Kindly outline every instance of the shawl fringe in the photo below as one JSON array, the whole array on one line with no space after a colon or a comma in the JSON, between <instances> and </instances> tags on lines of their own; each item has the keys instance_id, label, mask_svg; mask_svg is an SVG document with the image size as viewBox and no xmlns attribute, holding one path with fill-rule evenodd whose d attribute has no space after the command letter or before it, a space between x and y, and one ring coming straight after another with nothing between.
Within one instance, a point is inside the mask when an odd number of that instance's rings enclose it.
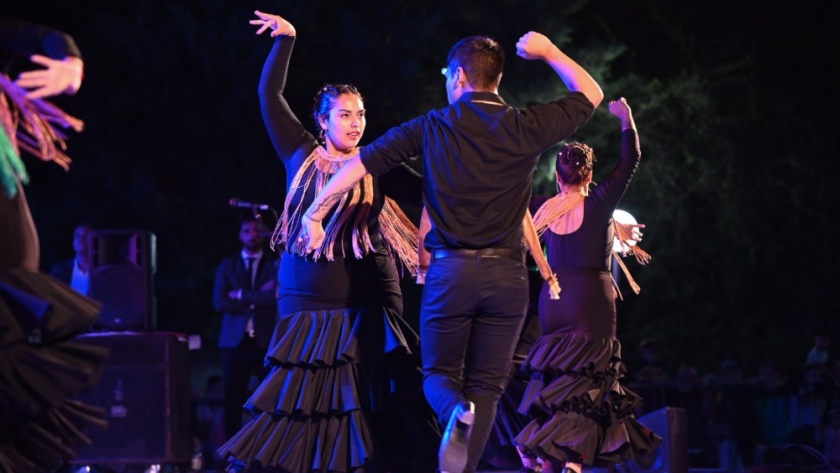
<instances>
[{"instance_id":1,"label":"shawl fringe","mask_svg":"<svg viewBox=\"0 0 840 473\"><path fill-rule=\"evenodd\" d=\"M15 197L18 192L18 183L28 183L29 177L12 140L6 130L5 126L0 126L0 186L4 189L5 193L10 199ZM4 105L0 102L0 113Z\"/></svg>"},{"instance_id":2,"label":"shawl fringe","mask_svg":"<svg viewBox=\"0 0 840 473\"><path fill-rule=\"evenodd\" d=\"M287 194L282 214L272 235L271 244L272 250L278 245L285 246L289 252L303 256L307 255L305 241L289 241L289 237L300 233L300 222L303 211L301 198L295 206L293 202L295 195L303 196L313 184L316 195L320 194L331 177L342 167L345 162L358 154L335 156L329 154L322 146L317 146L306 159L294 177ZM345 258L342 242L349 230L355 259L359 259L374 250L367 224L373 201L373 176L365 175L338 203L332 216L325 226L325 241L312 255L314 260L324 257L329 261L334 261L337 245ZM382 210L378 218L384 243L390 255L416 276L419 263L416 252L418 237L418 230L394 201L386 197Z\"/></svg>"},{"instance_id":3,"label":"shawl fringe","mask_svg":"<svg viewBox=\"0 0 840 473\"><path fill-rule=\"evenodd\" d=\"M641 289L632 276L629 270L621 257L621 254L613 250L613 256L618 263L627 280L635 294L639 294ZM633 255L639 264L647 265L652 258L650 254L643 250L637 245L632 246L624 245L627 249L624 255ZM619 226L613 218L613 227L616 236L622 243L631 239L632 236L625 233L620 225ZM623 298L614 277L613 282L614 296L622 300Z\"/></svg>"},{"instance_id":4,"label":"shawl fringe","mask_svg":"<svg viewBox=\"0 0 840 473\"><path fill-rule=\"evenodd\" d=\"M525 216L523 220L523 237L525 241L525 245L530 251L543 279L548 283L550 298L557 301L560 297L561 288L556 276L551 269L543 252L534 224L530 211L526 209Z\"/></svg>"},{"instance_id":5,"label":"shawl fringe","mask_svg":"<svg viewBox=\"0 0 840 473\"><path fill-rule=\"evenodd\" d=\"M537 211L533 217L534 226L537 234L541 236L550 226L554 230L558 229L558 224L580 204L584 201L586 195L582 193L561 193L547 200Z\"/></svg>"},{"instance_id":6,"label":"shawl fringe","mask_svg":"<svg viewBox=\"0 0 840 473\"><path fill-rule=\"evenodd\" d=\"M0 74L0 91L6 95L17 113L12 118L12 130L17 130L16 134L17 144L22 149L45 161L53 161L67 171L71 160L64 152L66 149L65 136L57 127L66 129L71 128L78 132L83 129L84 123L43 99L28 99L26 90L18 86L4 74Z\"/></svg>"}]
</instances>

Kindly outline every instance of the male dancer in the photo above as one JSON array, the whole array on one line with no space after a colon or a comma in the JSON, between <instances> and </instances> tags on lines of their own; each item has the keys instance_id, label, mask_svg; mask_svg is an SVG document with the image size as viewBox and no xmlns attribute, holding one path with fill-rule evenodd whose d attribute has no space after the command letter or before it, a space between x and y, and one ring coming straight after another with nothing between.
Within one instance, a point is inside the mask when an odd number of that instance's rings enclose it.
<instances>
[{"instance_id":1,"label":"male dancer","mask_svg":"<svg viewBox=\"0 0 840 473\"><path fill-rule=\"evenodd\" d=\"M440 470L450 473L474 472L493 424L497 403L507 382L508 370L528 302L527 279L522 240L522 224L531 191L532 174L540 154L575 131L591 117L604 95L590 75L540 33L528 32L517 42L517 54L524 59L542 59L554 69L571 93L555 101L520 109L508 106L498 94L504 60L503 49L489 37L467 37L456 44L449 53L445 70L448 107L430 112L390 130L351 159L332 179L305 214L305 237L310 251L321 246L324 236L321 222L338 200L367 173L379 175L416 155L424 158L424 203L433 226L424 242L432 257L423 292L420 323L425 393L430 404L447 425L440 451Z\"/></svg>"}]
</instances>

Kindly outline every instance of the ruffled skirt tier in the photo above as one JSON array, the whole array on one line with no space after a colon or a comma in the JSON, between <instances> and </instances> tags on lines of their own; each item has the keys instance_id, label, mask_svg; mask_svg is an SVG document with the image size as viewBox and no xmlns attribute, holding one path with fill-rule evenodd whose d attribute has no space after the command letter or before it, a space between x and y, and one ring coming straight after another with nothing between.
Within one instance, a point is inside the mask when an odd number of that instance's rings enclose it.
<instances>
[{"instance_id":1,"label":"ruffled skirt tier","mask_svg":"<svg viewBox=\"0 0 840 473\"><path fill-rule=\"evenodd\" d=\"M547 460L559 463L571 462L600 467L633 459L656 448L662 439L634 419L633 410L642 401L636 394L622 386L618 381L623 375L620 342L614 339L593 338L573 333L551 333L538 339L524 363L523 369L532 374L519 409L520 414L529 414L533 420L525 426L516 438L517 444L524 450Z\"/></svg>"},{"instance_id":2,"label":"ruffled skirt tier","mask_svg":"<svg viewBox=\"0 0 840 473\"><path fill-rule=\"evenodd\" d=\"M71 339L87 330L96 319L100 308L97 303L78 294L68 286L42 273L19 269L0 274L0 426L0 472L37 473L54 469L75 456L74 447L91 443L84 431L87 427L105 428L104 411L74 400L75 396L93 388L100 380L108 354L108 349L75 343Z\"/></svg>"},{"instance_id":3,"label":"ruffled skirt tier","mask_svg":"<svg viewBox=\"0 0 840 473\"><path fill-rule=\"evenodd\" d=\"M417 337L402 319L389 309L362 308L295 312L284 317L278 322L266 359L272 369L245 406L256 415L241 431L220 448L221 455L247 471L304 472L349 472L353 471L430 472L435 470L440 431L433 412L423 397L419 359L412 349L417 346Z\"/></svg>"}]
</instances>

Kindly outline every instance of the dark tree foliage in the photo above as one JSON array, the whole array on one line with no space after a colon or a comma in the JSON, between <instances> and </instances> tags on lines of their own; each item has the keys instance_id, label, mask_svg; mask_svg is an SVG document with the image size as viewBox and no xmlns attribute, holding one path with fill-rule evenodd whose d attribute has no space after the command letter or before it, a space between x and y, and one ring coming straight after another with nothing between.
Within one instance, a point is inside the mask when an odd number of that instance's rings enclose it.
<instances>
[{"instance_id":1,"label":"dark tree foliage","mask_svg":"<svg viewBox=\"0 0 840 473\"><path fill-rule=\"evenodd\" d=\"M815 100L809 93L768 76L768 50L745 30L729 29L703 9L680 16L669 2L650 0L633 5L599 1L362 1L349 4L321 0L269 1L204 0L108 2L93 0L81 7L74 2L41 0L11 5L9 13L62 28L76 38L85 57L86 80L77 98L57 98L58 104L86 120L86 131L70 138L69 151L75 162L70 173L29 159L34 181L26 188L41 233L44 267L70 255L72 225L82 219L99 228L144 228L158 237L156 291L161 329L201 334L212 346L219 326L210 300L213 276L220 259L237 251L237 211L226 206L232 196L282 208L286 175L265 136L256 94L260 72L272 40L247 23L255 9L284 15L299 31L285 95L303 124L314 131L309 111L313 94L326 81L356 84L365 96L369 122L364 142L371 141L392 126L447 103L440 69L452 44L466 35L483 34L495 37L506 48L507 60L501 93L511 105L521 106L553 99L567 93L549 67L515 57L515 41L528 30L542 31L594 75L610 100L625 96L633 108L641 138L644 161L621 206L647 225L643 246L655 256L647 268L629 263L644 291L637 297L624 287L625 300L619 303L619 334L632 361L641 338L658 338L669 369L686 362L712 372L727 355L739 356L752 365L767 357L785 366L801 365L815 330L837 333L835 283L840 280L833 248L838 208L827 178L836 168L836 140L809 111ZM617 161L620 124L603 108L571 139L592 144L599 158L595 180L603 179ZM535 193L553 193L553 153L548 151L535 172ZM420 290L406 280L406 316L416 322ZM702 29L689 20L692 15L706 22ZM818 115L836 125L833 115Z\"/></svg>"}]
</instances>

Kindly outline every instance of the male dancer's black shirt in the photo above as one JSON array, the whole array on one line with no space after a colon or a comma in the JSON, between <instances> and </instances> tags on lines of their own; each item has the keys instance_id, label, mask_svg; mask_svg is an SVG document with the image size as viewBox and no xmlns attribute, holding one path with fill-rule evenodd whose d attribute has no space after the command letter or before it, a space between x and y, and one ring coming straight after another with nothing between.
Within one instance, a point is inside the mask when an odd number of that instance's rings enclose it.
<instances>
[{"instance_id":1,"label":"male dancer's black shirt","mask_svg":"<svg viewBox=\"0 0 840 473\"><path fill-rule=\"evenodd\" d=\"M519 109L508 106L499 95L488 92L467 92L458 101L442 109L434 110L394 128L361 150L360 158L367 171L374 176L382 174L414 156L423 156L424 202L434 227L424 241L428 250L447 248L501 248L522 249L522 222L531 192L531 179L540 154L573 133L593 115L594 107L584 94L576 91L556 101Z\"/></svg>"}]
</instances>

